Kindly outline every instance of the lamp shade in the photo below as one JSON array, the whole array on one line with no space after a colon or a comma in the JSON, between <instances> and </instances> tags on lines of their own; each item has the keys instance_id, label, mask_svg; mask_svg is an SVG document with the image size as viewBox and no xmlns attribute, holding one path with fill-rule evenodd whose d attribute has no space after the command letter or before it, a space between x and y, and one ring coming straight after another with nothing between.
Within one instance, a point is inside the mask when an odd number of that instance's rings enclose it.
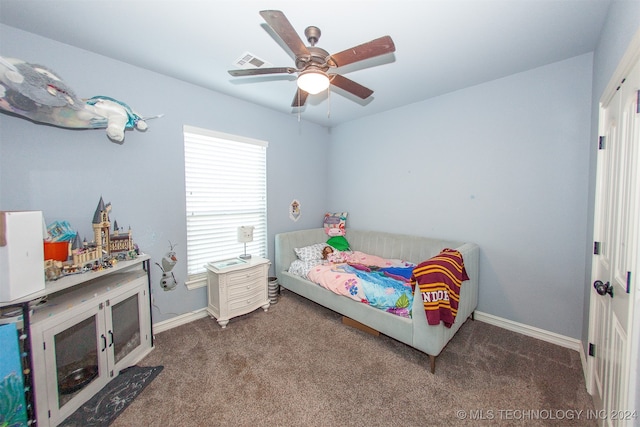
<instances>
[{"instance_id":1,"label":"lamp shade","mask_svg":"<svg viewBox=\"0 0 640 427\"><path fill-rule=\"evenodd\" d=\"M297 80L297 84L300 89L310 94L317 94L324 90L328 88L330 83L329 78L325 73L319 70L311 69L302 72L299 76Z\"/></svg>"},{"instance_id":2,"label":"lamp shade","mask_svg":"<svg viewBox=\"0 0 640 427\"><path fill-rule=\"evenodd\" d=\"M253 235L254 227L252 226L241 226L239 227L238 228L238 242L243 243L252 242L253 240Z\"/></svg>"}]
</instances>

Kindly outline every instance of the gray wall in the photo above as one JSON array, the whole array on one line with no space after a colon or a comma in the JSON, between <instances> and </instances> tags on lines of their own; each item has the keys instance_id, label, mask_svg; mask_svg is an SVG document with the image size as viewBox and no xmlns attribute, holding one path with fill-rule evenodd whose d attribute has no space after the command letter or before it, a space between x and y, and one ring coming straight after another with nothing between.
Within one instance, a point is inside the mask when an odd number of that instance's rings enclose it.
<instances>
[{"instance_id":1,"label":"gray wall","mask_svg":"<svg viewBox=\"0 0 640 427\"><path fill-rule=\"evenodd\" d=\"M582 331L583 286L585 275L585 239L589 145L592 55L586 54L574 58L462 90L392 111L345 124L332 129L331 147L340 161L329 163L329 204L334 210L349 210L349 227L393 231L476 242L481 247L479 311L578 339Z\"/></svg>"},{"instance_id":2,"label":"gray wall","mask_svg":"<svg viewBox=\"0 0 640 427\"><path fill-rule=\"evenodd\" d=\"M100 197L113 205L111 216L122 227L132 227L135 242L152 257L152 276L155 304L153 322L159 321L206 306L206 292L204 288L188 291L183 285L186 275L186 234L182 127L186 124L268 141L267 160L269 257L273 259L273 235L281 231L320 227L326 205L325 172L329 134L326 128L298 121L297 116L279 113L211 91L5 26L0 24L1 55L44 65L55 71L83 98L99 95L107 95L126 102L143 115L165 114L162 118L150 120L148 132L128 131L123 144L109 142L104 130L69 130L33 123L21 118L0 114L0 210L43 210L47 224L56 220L66 220L84 236L92 240L91 221ZM165 292L159 287L160 269L154 265L169 249L169 241L175 244L179 261L174 271L181 285L171 292ZM288 205L295 198L301 201L302 215L296 223L289 219ZM238 253L242 253L242 245L238 243Z\"/></svg>"},{"instance_id":3,"label":"gray wall","mask_svg":"<svg viewBox=\"0 0 640 427\"><path fill-rule=\"evenodd\" d=\"M327 129L211 91L8 27L0 24L1 55L43 64L58 72L81 96L108 95L127 102L143 115L164 114L162 118L150 121L147 133L127 132L124 144L110 143L102 130L69 131L0 114L0 209L43 209L47 221L66 219L83 234L90 234L90 220L100 196L113 203L112 219L133 228L135 241L158 262L167 249L169 240L176 245L180 261L175 271L180 282L184 283L186 250L183 186L182 124L187 124L269 141L268 166L269 251L273 251L273 235L281 231L317 227L325 210L349 210L348 227L381 230L474 241L482 247L480 310L488 313L575 338L585 338L590 264L589 250L592 223L594 162L592 157L597 100L637 26L640 1L614 1L597 51L368 118ZM154 323L205 306L205 290L187 291L182 285L170 293L159 290L159 270L153 269ZM302 218L296 223L288 219L288 205L294 197L302 203Z\"/></svg>"}]
</instances>

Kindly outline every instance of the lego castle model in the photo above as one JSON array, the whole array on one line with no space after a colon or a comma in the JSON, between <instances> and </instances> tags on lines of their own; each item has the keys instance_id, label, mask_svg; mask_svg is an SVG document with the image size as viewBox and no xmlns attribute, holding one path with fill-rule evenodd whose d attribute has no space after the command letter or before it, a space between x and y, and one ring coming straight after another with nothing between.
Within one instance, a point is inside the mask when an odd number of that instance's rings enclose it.
<instances>
[{"instance_id":1,"label":"lego castle model","mask_svg":"<svg viewBox=\"0 0 640 427\"><path fill-rule=\"evenodd\" d=\"M109 215L111 208L111 203L105 204L101 196L93 218L92 223L94 234L94 245L89 245L85 242L81 242L78 233L71 247L71 253L73 265L82 265L103 257L116 256L123 254L130 258L132 251L135 251L131 227L127 232L123 233L118 227L117 222L114 222L113 233L111 230L111 225Z\"/></svg>"}]
</instances>

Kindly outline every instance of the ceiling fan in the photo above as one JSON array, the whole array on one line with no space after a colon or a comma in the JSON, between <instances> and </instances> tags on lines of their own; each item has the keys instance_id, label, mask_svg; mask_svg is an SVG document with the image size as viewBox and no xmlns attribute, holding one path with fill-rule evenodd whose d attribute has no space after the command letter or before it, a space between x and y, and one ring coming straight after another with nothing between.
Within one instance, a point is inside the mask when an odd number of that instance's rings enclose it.
<instances>
[{"instance_id":1,"label":"ceiling fan","mask_svg":"<svg viewBox=\"0 0 640 427\"><path fill-rule=\"evenodd\" d=\"M315 46L321 34L320 28L312 26L306 27L304 34L311 46L306 46L282 11L275 10L265 10L259 12L266 22L290 49L295 56L295 67L281 67L228 70L233 77L284 73L291 74L298 73L297 83L298 88L291 107L303 107L309 94L317 94L326 89L331 85L338 87L362 99L368 98L374 91L330 70L367 59L394 52L395 46L390 36L385 36L345 50L335 54L330 54L325 50Z\"/></svg>"}]
</instances>

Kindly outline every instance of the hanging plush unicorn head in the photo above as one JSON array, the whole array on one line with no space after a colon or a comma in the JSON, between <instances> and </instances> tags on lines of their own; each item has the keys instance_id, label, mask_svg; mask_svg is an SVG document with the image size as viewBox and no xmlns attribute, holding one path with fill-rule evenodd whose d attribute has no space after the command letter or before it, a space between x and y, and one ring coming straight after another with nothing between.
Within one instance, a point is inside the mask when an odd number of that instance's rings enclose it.
<instances>
[{"instance_id":1,"label":"hanging plush unicorn head","mask_svg":"<svg viewBox=\"0 0 640 427\"><path fill-rule=\"evenodd\" d=\"M77 97L72 89L54 72L46 67L28 63L18 59L0 57L0 110L21 116L40 123L45 123L66 128L82 128L87 129L106 128L108 137L120 143L124 140L124 130L135 128L142 131L148 129L145 119L131 109L127 104L109 97L97 96L85 101Z\"/></svg>"}]
</instances>

